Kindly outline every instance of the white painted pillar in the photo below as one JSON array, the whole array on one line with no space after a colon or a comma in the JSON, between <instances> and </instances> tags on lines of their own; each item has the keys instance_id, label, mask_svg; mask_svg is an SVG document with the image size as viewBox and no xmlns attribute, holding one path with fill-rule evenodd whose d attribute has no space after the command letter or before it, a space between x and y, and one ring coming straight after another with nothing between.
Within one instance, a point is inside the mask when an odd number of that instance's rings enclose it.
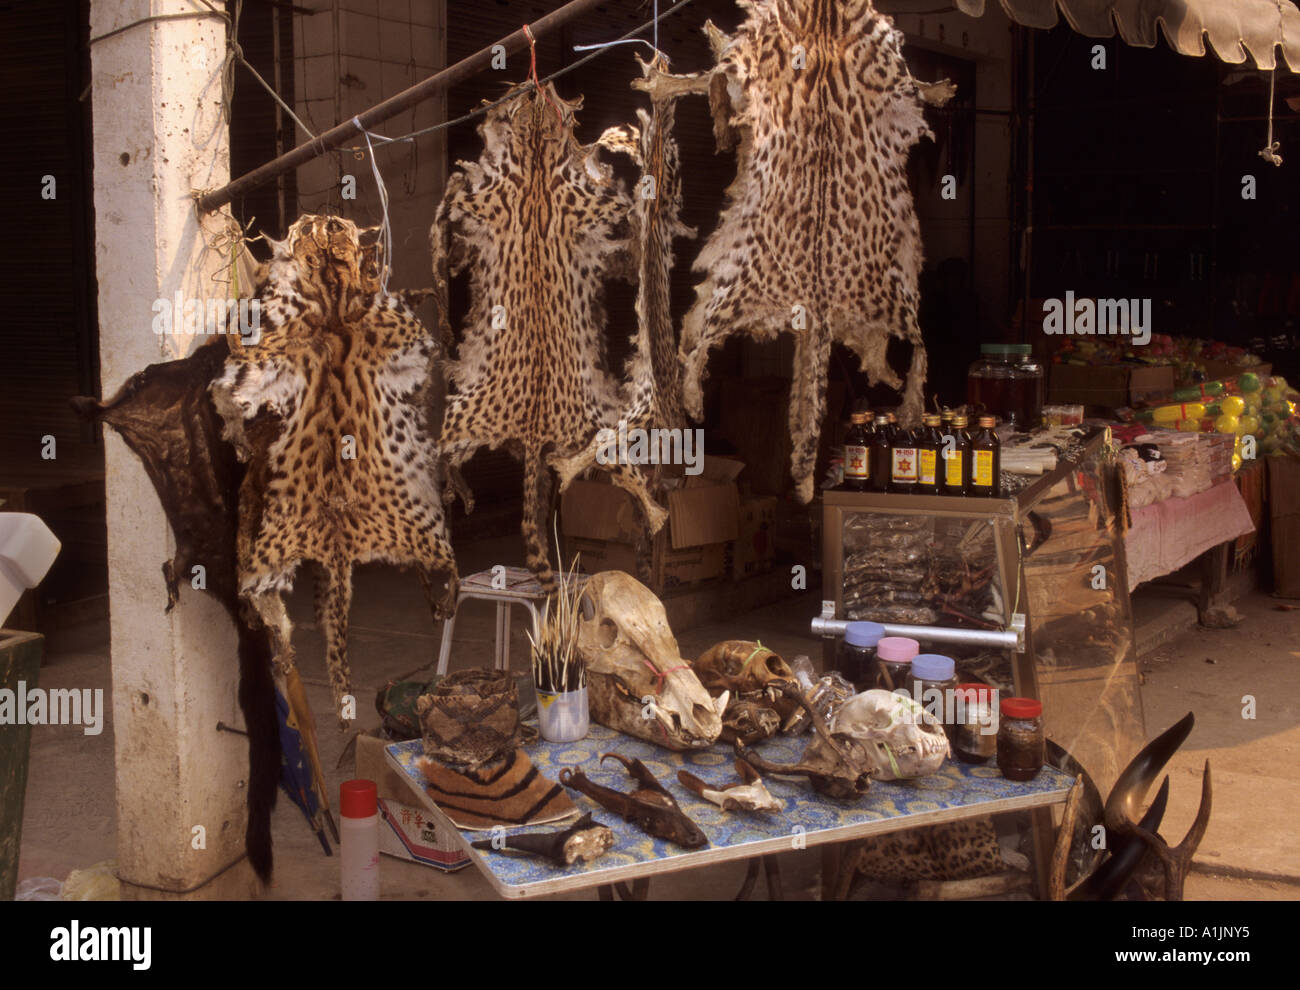
<instances>
[{"instance_id":1,"label":"white painted pillar","mask_svg":"<svg viewBox=\"0 0 1300 990\"><path fill-rule=\"evenodd\" d=\"M167 615L161 565L174 553L174 541L158 499L138 459L110 428L105 429L118 844L118 861L124 897L247 897L255 891L252 871L243 857L247 767L246 739L214 729L217 723L242 726L236 695L238 664L233 626L217 603L182 580L180 603ZM145 365L182 356L205 338L159 337L151 331L155 298L224 296L224 285L210 277L224 265L215 251L206 252L191 194L229 180L228 126L220 113L225 24L215 16L143 23L91 46L96 260L102 384L106 397ZM90 33L92 39L143 17L202 10L188 0L91 0Z\"/></svg>"}]
</instances>

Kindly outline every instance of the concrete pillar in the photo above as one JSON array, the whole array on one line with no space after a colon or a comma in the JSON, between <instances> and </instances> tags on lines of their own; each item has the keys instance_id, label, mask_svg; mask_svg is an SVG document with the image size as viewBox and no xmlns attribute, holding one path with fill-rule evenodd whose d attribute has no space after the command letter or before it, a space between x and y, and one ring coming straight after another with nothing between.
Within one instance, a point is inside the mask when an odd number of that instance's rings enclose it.
<instances>
[{"instance_id":1,"label":"concrete pillar","mask_svg":"<svg viewBox=\"0 0 1300 990\"><path fill-rule=\"evenodd\" d=\"M119 869L124 897L247 897L256 889L243 850L247 764L245 739L215 730L216 724L242 725L236 695L238 673L234 629L218 604L182 581L180 604L168 615L161 566L174 553L174 538L142 465L111 429L105 429L108 537ZM151 363L180 357L205 338L155 336L152 327L154 300L225 295L225 286L211 277L225 266L218 252L203 250L217 229L202 231L190 194L228 181L228 126L221 114L220 72L225 46L225 23L215 15L144 23L91 46L96 259L102 383L105 395L111 395L129 375ZM149 16L198 11L188 0L91 0L91 38Z\"/></svg>"}]
</instances>

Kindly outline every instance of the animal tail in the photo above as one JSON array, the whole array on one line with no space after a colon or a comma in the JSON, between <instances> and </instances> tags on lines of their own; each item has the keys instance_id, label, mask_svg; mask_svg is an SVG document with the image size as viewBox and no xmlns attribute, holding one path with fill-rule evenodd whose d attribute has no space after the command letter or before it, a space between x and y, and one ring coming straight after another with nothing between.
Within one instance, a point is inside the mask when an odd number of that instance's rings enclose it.
<instances>
[{"instance_id":1,"label":"animal tail","mask_svg":"<svg viewBox=\"0 0 1300 990\"><path fill-rule=\"evenodd\" d=\"M248 816L245 841L247 855L258 877L269 884L272 872L271 812L276 802L280 776L281 754L269 631L265 626L255 629L243 620L237 622L240 675L238 695L248 735L249 757Z\"/></svg>"},{"instance_id":2,"label":"animal tail","mask_svg":"<svg viewBox=\"0 0 1300 990\"><path fill-rule=\"evenodd\" d=\"M549 559L549 549L546 534L546 520L550 512L551 490L549 470L543 463L540 451L529 449L524 453L524 504L521 530L524 538L527 565L548 594L556 589L556 578Z\"/></svg>"},{"instance_id":3,"label":"animal tail","mask_svg":"<svg viewBox=\"0 0 1300 990\"><path fill-rule=\"evenodd\" d=\"M352 564L339 556L320 567L315 588L315 606L318 623L326 642L326 665L332 688L335 712L342 730L349 725L343 717L342 708L343 697L350 692L350 669L347 651L347 641L352 592Z\"/></svg>"}]
</instances>

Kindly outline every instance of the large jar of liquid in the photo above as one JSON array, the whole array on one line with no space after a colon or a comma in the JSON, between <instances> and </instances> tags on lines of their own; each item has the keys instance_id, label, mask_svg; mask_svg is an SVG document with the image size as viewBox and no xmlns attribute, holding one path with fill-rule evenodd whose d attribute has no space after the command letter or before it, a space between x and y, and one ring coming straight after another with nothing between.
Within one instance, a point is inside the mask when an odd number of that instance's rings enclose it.
<instances>
[{"instance_id":1,"label":"large jar of liquid","mask_svg":"<svg viewBox=\"0 0 1300 990\"><path fill-rule=\"evenodd\" d=\"M981 344L981 359L972 364L968 372L968 402L980 413L994 416L1017 431L1031 430L1041 425L1043 401L1044 375L1042 366L1033 358L1031 345L1025 344Z\"/></svg>"},{"instance_id":2,"label":"large jar of liquid","mask_svg":"<svg viewBox=\"0 0 1300 990\"><path fill-rule=\"evenodd\" d=\"M1005 420L1009 419L1009 411L1013 406L1012 396L1016 373L1015 366L1019 356L1017 345L994 343L981 344L981 357L969 367L967 381L967 399L976 414L987 414Z\"/></svg>"}]
</instances>

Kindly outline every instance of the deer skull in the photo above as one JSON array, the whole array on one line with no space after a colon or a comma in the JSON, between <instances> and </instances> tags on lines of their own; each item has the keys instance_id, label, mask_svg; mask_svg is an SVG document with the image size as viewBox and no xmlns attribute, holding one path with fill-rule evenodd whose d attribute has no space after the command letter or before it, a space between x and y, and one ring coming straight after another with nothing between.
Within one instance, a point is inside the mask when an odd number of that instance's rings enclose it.
<instances>
[{"instance_id":1,"label":"deer skull","mask_svg":"<svg viewBox=\"0 0 1300 990\"><path fill-rule=\"evenodd\" d=\"M877 689L863 692L847 700L834 716L831 726L832 734L846 734L860 744L874 769L873 779L890 780L927 776L938 770L949 753L949 742L940 722L913 699L904 695ZM810 750L821 741L815 739L810 745Z\"/></svg>"},{"instance_id":2,"label":"deer skull","mask_svg":"<svg viewBox=\"0 0 1300 990\"><path fill-rule=\"evenodd\" d=\"M717 740L722 728L721 713L727 708L728 694L712 700L680 653L661 602L647 587L621 571L605 571L590 577L581 594L578 649L587 668L589 702L592 719L608 727L679 751L707 747Z\"/></svg>"}]
</instances>

